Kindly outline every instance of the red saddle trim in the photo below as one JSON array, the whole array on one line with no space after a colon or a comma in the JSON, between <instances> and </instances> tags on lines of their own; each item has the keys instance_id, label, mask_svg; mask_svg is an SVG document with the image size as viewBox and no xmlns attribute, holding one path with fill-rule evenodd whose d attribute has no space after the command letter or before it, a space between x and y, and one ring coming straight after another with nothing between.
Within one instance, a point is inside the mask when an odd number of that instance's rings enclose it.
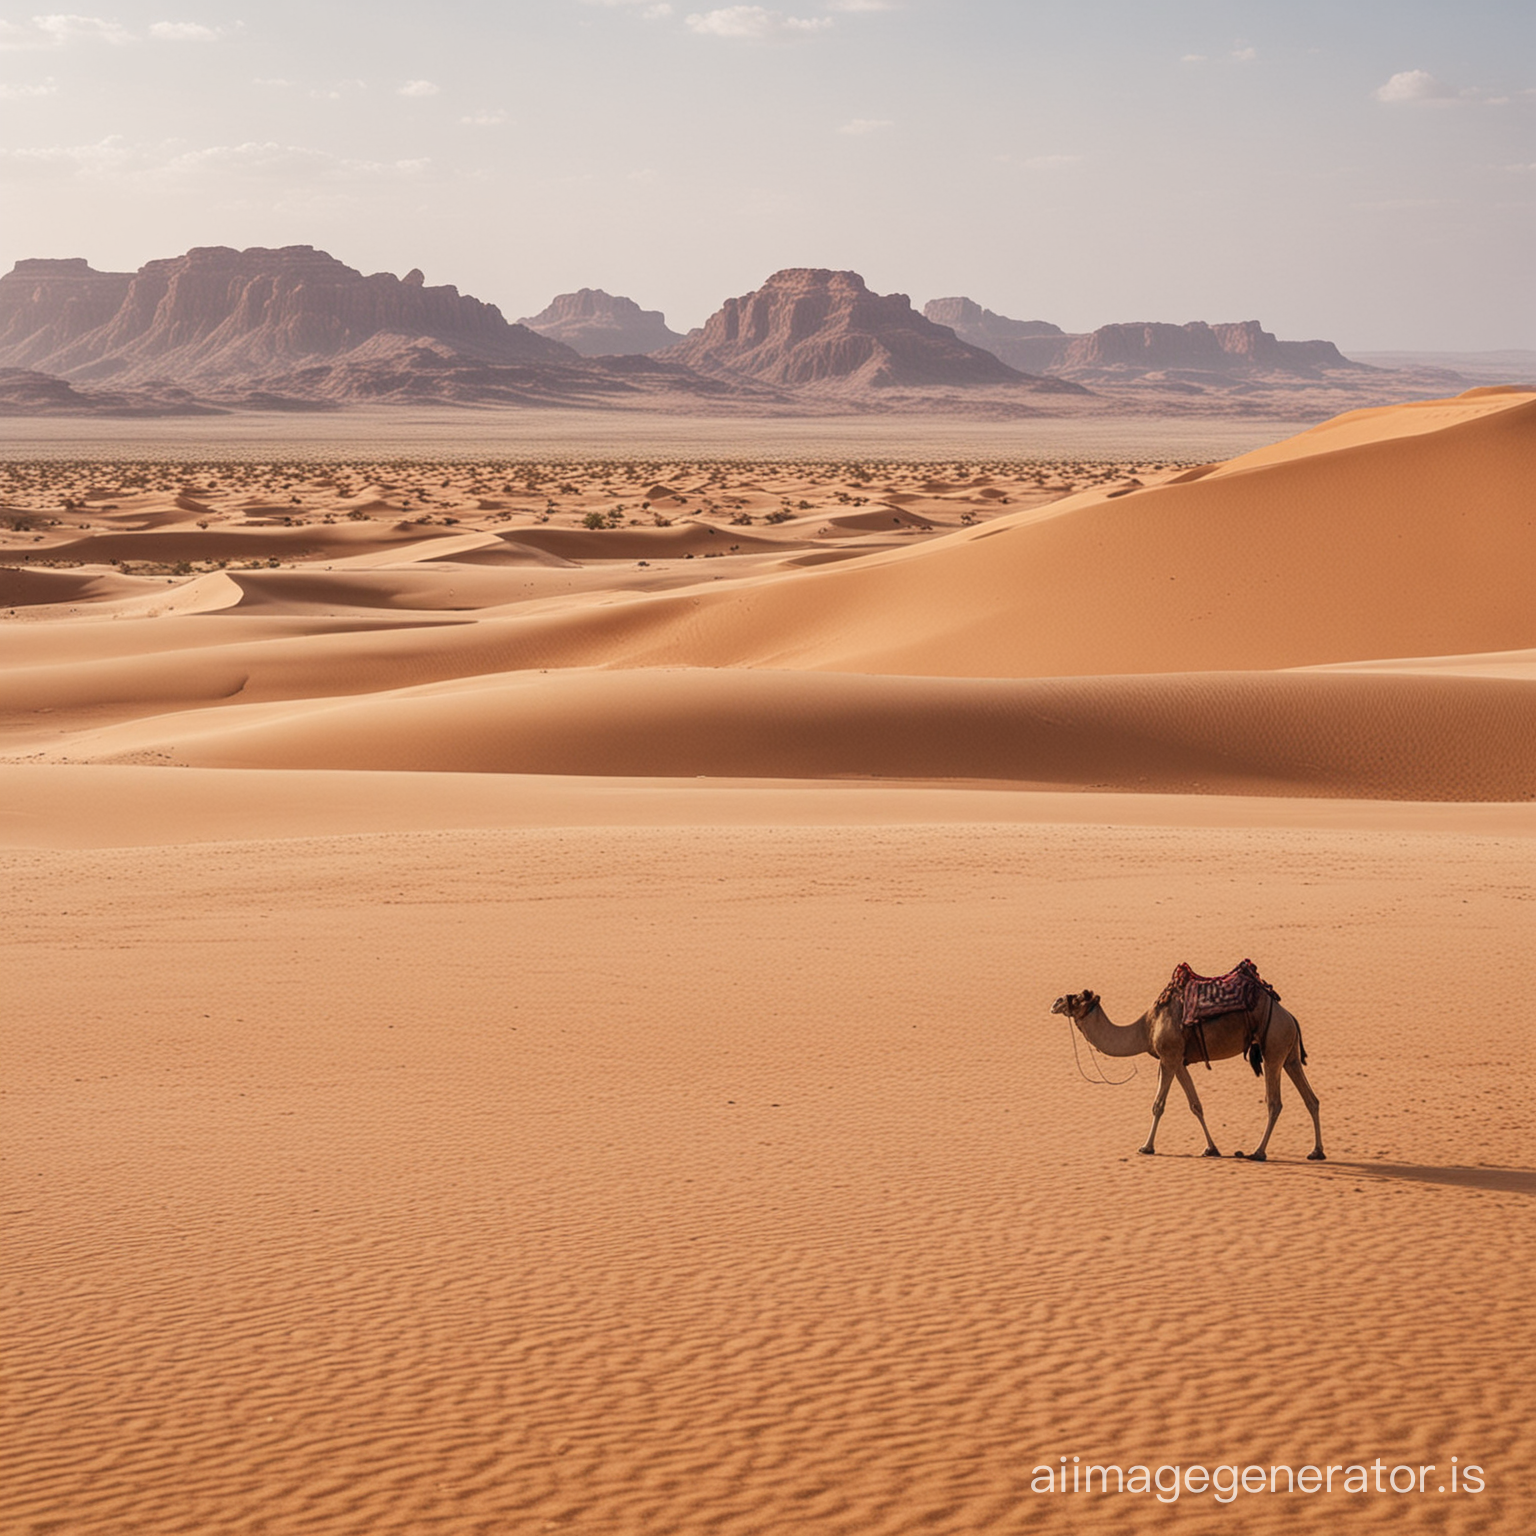
<instances>
[{"instance_id":1,"label":"red saddle trim","mask_svg":"<svg viewBox=\"0 0 1536 1536\"><path fill-rule=\"evenodd\" d=\"M1244 959L1231 971L1219 977L1206 977L1194 972L1186 963L1179 964L1156 1004L1161 1008L1177 1000L1184 1026L1188 1027L1209 1018L1253 1008L1261 991L1278 1001L1279 993L1263 980L1251 959Z\"/></svg>"}]
</instances>

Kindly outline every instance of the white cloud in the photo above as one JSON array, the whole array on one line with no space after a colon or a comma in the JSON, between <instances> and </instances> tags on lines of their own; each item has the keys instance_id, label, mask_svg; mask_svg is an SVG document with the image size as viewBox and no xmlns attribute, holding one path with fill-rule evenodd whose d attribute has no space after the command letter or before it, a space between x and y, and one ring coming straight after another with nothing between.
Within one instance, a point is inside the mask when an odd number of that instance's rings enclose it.
<instances>
[{"instance_id":1,"label":"white cloud","mask_svg":"<svg viewBox=\"0 0 1536 1536\"><path fill-rule=\"evenodd\" d=\"M232 145L216 145L182 152L161 160L148 153L136 171L139 180L157 184L212 182L223 188L235 180L284 185L369 181L413 177L431 164L426 158L383 162L360 160L301 146L255 141Z\"/></svg>"},{"instance_id":2,"label":"white cloud","mask_svg":"<svg viewBox=\"0 0 1536 1536\"><path fill-rule=\"evenodd\" d=\"M341 100L350 92L367 89L366 82L356 79L338 81L329 87L313 87L307 93L310 99L319 100Z\"/></svg>"},{"instance_id":3,"label":"white cloud","mask_svg":"<svg viewBox=\"0 0 1536 1536\"><path fill-rule=\"evenodd\" d=\"M40 83L29 85L0 84L0 100L18 100L38 98L56 94L58 89L56 81L51 76Z\"/></svg>"},{"instance_id":4,"label":"white cloud","mask_svg":"<svg viewBox=\"0 0 1536 1536\"><path fill-rule=\"evenodd\" d=\"M508 115L504 109L483 109L474 113L463 116L459 120L461 124L470 126L485 127L500 125L506 123L508 119Z\"/></svg>"},{"instance_id":5,"label":"white cloud","mask_svg":"<svg viewBox=\"0 0 1536 1536\"><path fill-rule=\"evenodd\" d=\"M894 120L856 118L840 126L838 131L844 134L858 136L866 135L894 127Z\"/></svg>"},{"instance_id":6,"label":"white cloud","mask_svg":"<svg viewBox=\"0 0 1536 1536\"><path fill-rule=\"evenodd\" d=\"M195 22L166 22L154 22L149 29L150 35L158 40L169 41L214 41L221 35L221 29L211 28Z\"/></svg>"},{"instance_id":7,"label":"white cloud","mask_svg":"<svg viewBox=\"0 0 1536 1536\"><path fill-rule=\"evenodd\" d=\"M56 14L33 17L33 24L56 44L79 40L99 41L119 45L131 41L131 33L119 23L95 17L84 17L71 14Z\"/></svg>"},{"instance_id":8,"label":"white cloud","mask_svg":"<svg viewBox=\"0 0 1536 1536\"><path fill-rule=\"evenodd\" d=\"M440 88L434 83L428 80L418 79L406 82L398 88L397 94L410 98L424 98L438 95Z\"/></svg>"},{"instance_id":9,"label":"white cloud","mask_svg":"<svg viewBox=\"0 0 1536 1536\"><path fill-rule=\"evenodd\" d=\"M1447 87L1426 71L1412 70L1395 74L1373 93L1376 100L1386 103L1448 99L1453 94Z\"/></svg>"},{"instance_id":10,"label":"white cloud","mask_svg":"<svg viewBox=\"0 0 1536 1536\"><path fill-rule=\"evenodd\" d=\"M155 180L195 179L207 175L215 175L222 181L234 175L255 179L278 178L285 182L412 176L430 163L424 159L378 162L353 159L306 147L254 141L235 145L216 145L182 152L157 163L147 163L142 174Z\"/></svg>"},{"instance_id":11,"label":"white cloud","mask_svg":"<svg viewBox=\"0 0 1536 1536\"><path fill-rule=\"evenodd\" d=\"M28 24L0 21L0 49L11 50L58 47L77 41L90 41L121 45L132 41L132 35L127 28L114 21L71 14L52 14L32 17Z\"/></svg>"},{"instance_id":12,"label":"white cloud","mask_svg":"<svg viewBox=\"0 0 1536 1536\"><path fill-rule=\"evenodd\" d=\"M0 179L23 179L107 176L118 184L133 182L143 186L208 183L222 188L233 182L339 184L416 176L431 163L424 159L378 162L352 159L321 150L272 142L252 142L187 149L176 143L132 144L117 134L93 144L0 151Z\"/></svg>"},{"instance_id":13,"label":"white cloud","mask_svg":"<svg viewBox=\"0 0 1536 1536\"><path fill-rule=\"evenodd\" d=\"M696 13L686 16L686 25L699 35L755 39L766 39L775 36L812 34L829 28L834 24L830 18L802 18L790 16L758 5L735 5L702 13Z\"/></svg>"},{"instance_id":14,"label":"white cloud","mask_svg":"<svg viewBox=\"0 0 1536 1536\"><path fill-rule=\"evenodd\" d=\"M1023 162L1026 168L1036 170L1057 170L1081 163L1083 156L1074 154L1053 154L1030 157Z\"/></svg>"},{"instance_id":15,"label":"white cloud","mask_svg":"<svg viewBox=\"0 0 1536 1536\"><path fill-rule=\"evenodd\" d=\"M112 135L94 144L9 150L0 150L0 173L11 172L11 179L30 179L89 174L117 175L134 154L121 136Z\"/></svg>"},{"instance_id":16,"label":"white cloud","mask_svg":"<svg viewBox=\"0 0 1536 1536\"><path fill-rule=\"evenodd\" d=\"M32 16L27 24L0 20L0 52L62 47L73 43L92 42L121 46L138 40L130 29L115 20L67 13ZM214 28L196 22L161 21L149 25L147 37L159 41L214 41L231 30L238 31L244 23L237 23L231 28Z\"/></svg>"},{"instance_id":17,"label":"white cloud","mask_svg":"<svg viewBox=\"0 0 1536 1536\"><path fill-rule=\"evenodd\" d=\"M1243 63L1253 62L1259 56L1257 48L1249 45L1232 48L1227 57L1233 61ZM1188 53L1181 56L1181 62L1190 65L1199 65L1211 62L1211 56L1203 53Z\"/></svg>"}]
</instances>

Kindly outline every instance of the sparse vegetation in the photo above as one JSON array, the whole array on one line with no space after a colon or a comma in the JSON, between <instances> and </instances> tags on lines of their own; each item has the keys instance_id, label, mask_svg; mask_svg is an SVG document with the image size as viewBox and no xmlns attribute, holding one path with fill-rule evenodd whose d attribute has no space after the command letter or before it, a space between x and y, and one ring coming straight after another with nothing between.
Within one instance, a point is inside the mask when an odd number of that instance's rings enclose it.
<instances>
[{"instance_id":1,"label":"sparse vegetation","mask_svg":"<svg viewBox=\"0 0 1536 1536\"><path fill-rule=\"evenodd\" d=\"M296 568L361 548L382 550L455 532L495 531L515 544L518 529L560 523L593 531L629 528L640 542L684 520L690 535L803 521L804 527L779 536L791 548L796 536L856 551L979 523L1020 507L1038 506L1079 490L1128 491L1188 466L1182 461L1051 459L813 461L725 459L364 460L351 458L281 463L258 457L199 462L192 458L128 463L100 459L0 461L0 566L110 568L137 578L175 579L226 568L254 571ZM354 535L296 550L282 530L342 522L353 524ZM653 555L672 561L743 554L750 547L720 539L711 550L686 551L658 538ZM635 541L594 541L581 559L624 560L637 570ZM233 560L226 541L238 530L242 541ZM136 536L143 533L145 559L134 559ZM518 584L532 595L546 590L538 581ZM835 517L851 510L865 513L840 524Z\"/></svg>"}]
</instances>

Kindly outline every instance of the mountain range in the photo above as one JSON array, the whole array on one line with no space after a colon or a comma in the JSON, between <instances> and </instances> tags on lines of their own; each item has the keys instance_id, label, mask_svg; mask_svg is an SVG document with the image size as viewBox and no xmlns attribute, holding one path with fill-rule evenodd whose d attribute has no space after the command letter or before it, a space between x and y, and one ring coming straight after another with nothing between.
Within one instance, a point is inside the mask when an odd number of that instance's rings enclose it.
<instances>
[{"instance_id":1,"label":"mountain range","mask_svg":"<svg viewBox=\"0 0 1536 1536\"><path fill-rule=\"evenodd\" d=\"M1016 368L1054 374L1084 382L1112 382L1158 373L1191 382L1218 384L1234 376L1278 375L1320 380L1336 370L1374 371L1343 356L1335 344L1325 340L1281 341L1255 321L1211 325L1205 322L1110 324L1089 333L1070 334L1047 322L1011 320L985 309L968 298L930 300L923 310L927 319L951 327L961 339L987 349Z\"/></svg>"},{"instance_id":2,"label":"mountain range","mask_svg":"<svg viewBox=\"0 0 1536 1536\"><path fill-rule=\"evenodd\" d=\"M1352 361L1328 341L1282 342L1255 322L1115 325L1073 335L1046 321L1013 321L964 298L935 299L918 312L905 294L876 294L854 272L812 268L782 269L750 293L726 300L701 328L681 337L659 312L592 288L557 296L541 313L510 323L497 307L412 272L364 274L307 245L274 249L203 247L126 272L97 272L84 258L22 260L0 279L0 415L162 415L245 409L326 409L393 402L787 413L887 410L976 411L1003 414L1147 408L1137 392L1178 409L1181 397L1255 398L1304 386L1356 393L1394 378L1398 396L1411 381Z\"/></svg>"}]
</instances>

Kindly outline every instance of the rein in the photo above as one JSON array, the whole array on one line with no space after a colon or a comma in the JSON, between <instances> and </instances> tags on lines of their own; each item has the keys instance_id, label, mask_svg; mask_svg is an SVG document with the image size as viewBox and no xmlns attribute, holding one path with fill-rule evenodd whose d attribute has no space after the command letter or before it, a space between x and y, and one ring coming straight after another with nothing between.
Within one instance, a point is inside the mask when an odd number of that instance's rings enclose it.
<instances>
[{"instance_id":1,"label":"rein","mask_svg":"<svg viewBox=\"0 0 1536 1536\"><path fill-rule=\"evenodd\" d=\"M1122 1079L1109 1079L1104 1075L1097 1053L1090 1057L1098 1076L1090 1078L1084 1070L1079 1057L1077 1041L1078 1031L1070 1015L1064 1015L1072 1045L1075 1065L1084 1081L1097 1085L1116 1086L1124 1085L1139 1075L1139 1067L1133 1060L1132 1073Z\"/></svg>"}]
</instances>

